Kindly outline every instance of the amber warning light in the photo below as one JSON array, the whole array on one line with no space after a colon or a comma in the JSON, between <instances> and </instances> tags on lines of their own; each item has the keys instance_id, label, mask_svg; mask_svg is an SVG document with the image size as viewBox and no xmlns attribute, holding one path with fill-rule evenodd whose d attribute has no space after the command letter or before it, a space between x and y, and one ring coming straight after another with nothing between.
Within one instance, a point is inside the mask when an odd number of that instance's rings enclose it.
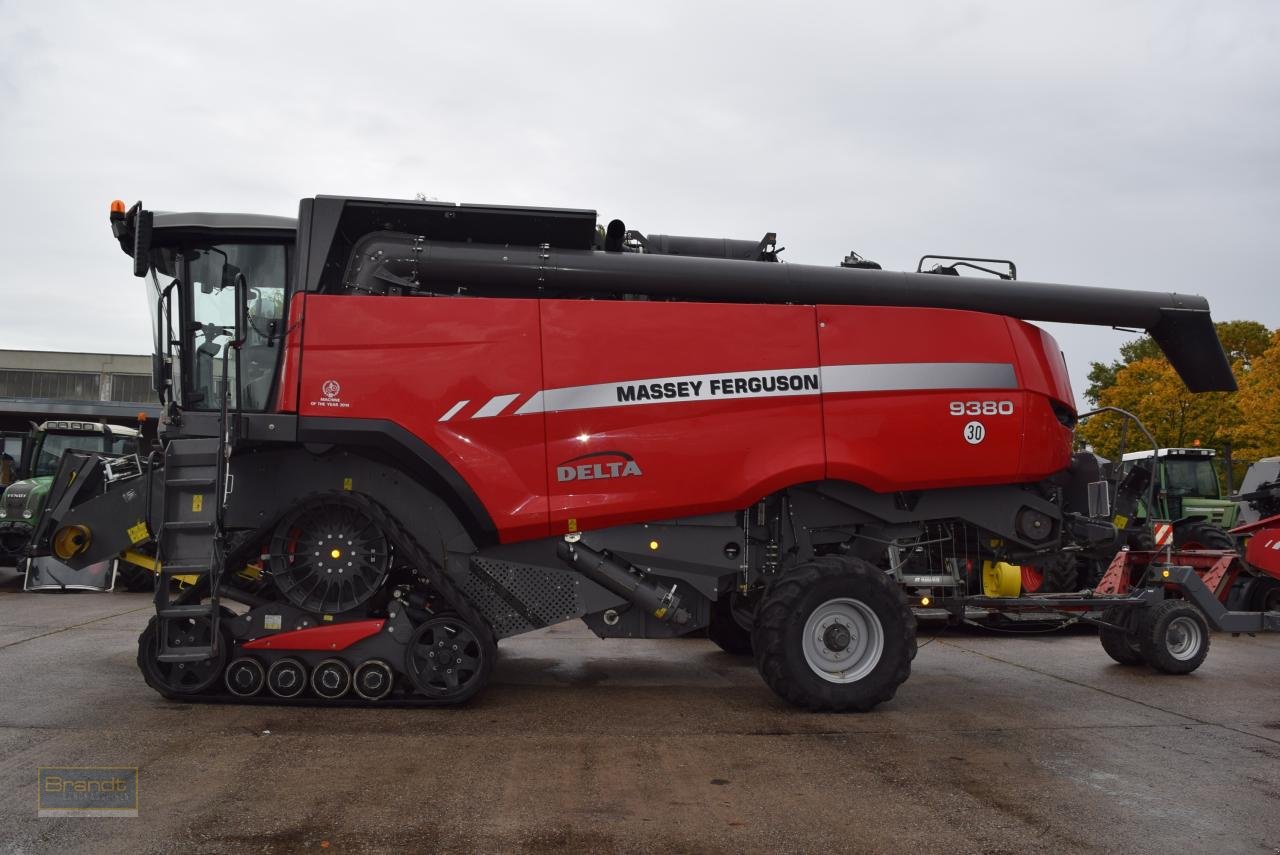
<instances>
[{"instance_id":1,"label":"amber warning light","mask_svg":"<svg viewBox=\"0 0 1280 855\"><path fill-rule=\"evenodd\" d=\"M117 199L112 201L110 205L110 210L112 214L124 214L126 211L126 204L121 200Z\"/></svg>"}]
</instances>

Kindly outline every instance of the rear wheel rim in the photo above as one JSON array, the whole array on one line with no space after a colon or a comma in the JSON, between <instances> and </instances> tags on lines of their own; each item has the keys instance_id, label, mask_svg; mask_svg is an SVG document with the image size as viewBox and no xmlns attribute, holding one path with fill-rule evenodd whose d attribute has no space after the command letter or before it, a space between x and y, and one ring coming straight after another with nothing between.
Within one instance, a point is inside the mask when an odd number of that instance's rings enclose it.
<instances>
[{"instance_id":1,"label":"rear wheel rim","mask_svg":"<svg viewBox=\"0 0 1280 855\"><path fill-rule=\"evenodd\" d=\"M1166 645L1170 656L1179 661L1187 661L1193 659L1199 652L1203 644L1203 631L1199 623L1189 616L1180 616L1171 620L1165 634Z\"/></svg>"},{"instance_id":2,"label":"rear wheel rim","mask_svg":"<svg viewBox=\"0 0 1280 855\"><path fill-rule=\"evenodd\" d=\"M870 607L862 601L850 598L838 598L824 602L810 613L803 630L802 645L805 661L815 674L828 682L846 684L860 681L869 675L880 662L884 651L885 634L880 619Z\"/></svg>"}]
</instances>

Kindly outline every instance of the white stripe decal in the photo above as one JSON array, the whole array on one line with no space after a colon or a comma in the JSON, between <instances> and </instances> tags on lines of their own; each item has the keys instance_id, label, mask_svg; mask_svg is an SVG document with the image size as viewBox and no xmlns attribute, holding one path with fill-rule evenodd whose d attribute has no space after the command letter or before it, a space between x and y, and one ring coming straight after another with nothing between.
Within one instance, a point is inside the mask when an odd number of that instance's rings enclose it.
<instances>
[{"instance_id":1,"label":"white stripe decal","mask_svg":"<svg viewBox=\"0 0 1280 855\"><path fill-rule=\"evenodd\" d=\"M663 403L885 391L912 391L958 389L1017 389L1015 367L1008 363L920 363L857 364L670 376L539 390L511 414L517 415ZM488 418L501 414L521 393L494 396L469 418ZM438 420L448 422L471 401L461 399Z\"/></svg>"},{"instance_id":2,"label":"white stripe decal","mask_svg":"<svg viewBox=\"0 0 1280 855\"><path fill-rule=\"evenodd\" d=\"M518 415L649 404L859 392L940 389L996 389L1017 388L1014 366L1007 363L891 363L887 364L860 364L671 376L540 390L514 412Z\"/></svg>"},{"instance_id":3,"label":"white stripe decal","mask_svg":"<svg viewBox=\"0 0 1280 855\"><path fill-rule=\"evenodd\" d=\"M469 399L465 399L459 401L444 414L438 421L441 422L447 422L469 403Z\"/></svg>"},{"instance_id":4,"label":"white stripe decal","mask_svg":"<svg viewBox=\"0 0 1280 855\"><path fill-rule=\"evenodd\" d=\"M1017 384L1013 365L1006 363L905 363L837 365L821 367L822 391L828 393L931 390L938 389L995 389L1016 388Z\"/></svg>"},{"instance_id":5,"label":"white stripe decal","mask_svg":"<svg viewBox=\"0 0 1280 855\"><path fill-rule=\"evenodd\" d=\"M520 393L509 394L494 396L471 417L472 419L487 418L499 415L507 406L520 397Z\"/></svg>"}]
</instances>

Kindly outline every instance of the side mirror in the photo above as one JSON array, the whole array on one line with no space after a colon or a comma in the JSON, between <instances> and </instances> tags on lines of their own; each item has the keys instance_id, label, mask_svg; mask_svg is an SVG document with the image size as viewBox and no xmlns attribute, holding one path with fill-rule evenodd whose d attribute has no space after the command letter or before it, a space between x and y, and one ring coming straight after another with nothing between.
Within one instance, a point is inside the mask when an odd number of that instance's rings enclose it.
<instances>
[{"instance_id":1,"label":"side mirror","mask_svg":"<svg viewBox=\"0 0 1280 855\"><path fill-rule=\"evenodd\" d=\"M21 460L18 466L16 479L25 479L32 470L32 458L37 441L37 434L35 430L31 430L28 434L23 443L21 454Z\"/></svg>"},{"instance_id":2,"label":"side mirror","mask_svg":"<svg viewBox=\"0 0 1280 855\"><path fill-rule=\"evenodd\" d=\"M138 201L128 215L133 221L133 269L134 275L141 278L146 276L150 265L150 252L152 236L153 214L149 211L142 209L142 202Z\"/></svg>"},{"instance_id":3,"label":"side mirror","mask_svg":"<svg viewBox=\"0 0 1280 855\"><path fill-rule=\"evenodd\" d=\"M238 280L244 279L243 274L240 268L228 262L224 262L221 269L221 288L236 288L238 284ZM237 299L241 299L239 294L237 294Z\"/></svg>"},{"instance_id":4,"label":"side mirror","mask_svg":"<svg viewBox=\"0 0 1280 855\"><path fill-rule=\"evenodd\" d=\"M167 387L169 382L165 354L158 352L153 352L152 359L153 388L160 397L162 403L165 399L164 392Z\"/></svg>"},{"instance_id":5,"label":"side mirror","mask_svg":"<svg viewBox=\"0 0 1280 855\"><path fill-rule=\"evenodd\" d=\"M231 346L238 348L244 341L247 335L248 323L248 308L247 304L248 290L247 279L240 270L232 265L224 265L223 272L224 282L226 278L227 267L235 271L232 278L232 285L234 289L236 321L236 337Z\"/></svg>"}]
</instances>

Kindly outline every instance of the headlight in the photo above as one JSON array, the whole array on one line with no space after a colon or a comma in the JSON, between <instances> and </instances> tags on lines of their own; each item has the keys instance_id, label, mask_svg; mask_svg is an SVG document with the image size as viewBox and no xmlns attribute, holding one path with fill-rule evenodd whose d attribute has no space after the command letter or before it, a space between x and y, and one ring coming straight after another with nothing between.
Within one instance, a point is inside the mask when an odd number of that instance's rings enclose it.
<instances>
[{"instance_id":1,"label":"headlight","mask_svg":"<svg viewBox=\"0 0 1280 855\"><path fill-rule=\"evenodd\" d=\"M32 510L23 510L23 519L30 519L33 515Z\"/></svg>"},{"instance_id":2,"label":"headlight","mask_svg":"<svg viewBox=\"0 0 1280 855\"><path fill-rule=\"evenodd\" d=\"M7 516L7 511L0 509L0 519L6 518Z\"/></svg>"}]
</instances>

